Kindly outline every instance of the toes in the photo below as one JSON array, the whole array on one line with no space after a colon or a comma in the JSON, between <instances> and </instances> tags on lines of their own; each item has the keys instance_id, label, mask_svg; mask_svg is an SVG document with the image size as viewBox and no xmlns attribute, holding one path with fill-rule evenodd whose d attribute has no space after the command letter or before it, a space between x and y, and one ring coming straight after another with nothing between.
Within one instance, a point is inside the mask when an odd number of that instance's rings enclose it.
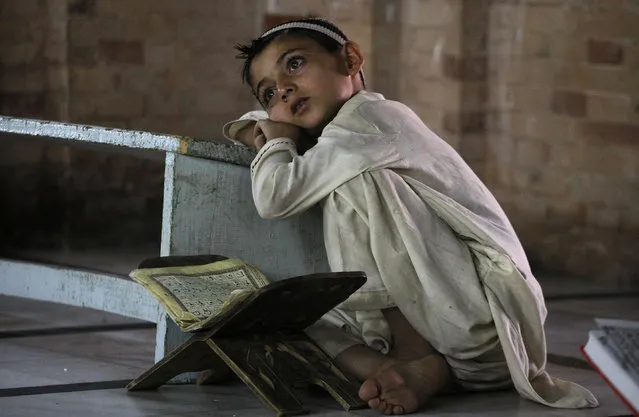
<instances>
[{"instance_id":1,"label":"toes","mask_svg":"<svg viewBox=\"0 0 639 417\"><path fill-rule=\"evenodd\" d=\"M394 391L383 395L380 399L376 401L376 407L371 407L372 409L376 409L381 412L388 415L396 415L405 414L405 410L404 406L399 404L403 404L401 396L394 395ZM370 401L369 404L370 407Z\"/></svg>"},{"instance_id":2,"label":"toes","mask_svg":"<svg viewBox=\"0 0 639 417\"><path fill-rule=\"evenodd\" d=\"M371 410L376 410L382 413L388 415L396 415L405 414L404 409L401 405L398 405L390 403L378 398L375 398L367 402Z\"/></svg>"},{"instance_id":3,"label":"toes","mask_svg":"<svg viewBox=\"0 0 639 417\"><path fill-rule=\"evenodd\" d=\"M385 400L393 404L393 414L400 414L411 413L415 411L419 408L419 404L413 392L407 388L393 391L385 394Z\"/></svg>"},{"instance_id":4,"label":"toes","mask_svg":"<svg viewBox=\"0 0 639 417\"><path fill-rule=\"evenodd\" d=\"M391 415L395 413L393 411L395 406L391 404L387 404L387 405L384 412L387 415Z\"/></svg>"},{"instance_id":5,"label":"toes","mask_svg":"<svg viewBox=\"0 0 639 417\"><path fill-rule=\"evenodd\" d=\"M380 393L380 387L375 379L367 379L361 386L359 392L359 397L364 401L369 401L379 397Z\"/></svg>"},{"instance_id":6,"label":"toes","mask_svg":"<svg viewBox=\"0 0 639 417\"><path fill-rule=\"evenodd\" d=\"M393 405L388 403L383 400L382 400L378 402L380 403L376 409L382 413L388 415L392 414Z\"/></svg>"},{"instance_id":7,"label":"toes","mask_svg":"<svg viewBox=\"0 0 639 417\"><path fill-rule=\"evenodd\" d=\"M421 364L406 363L384 369L374 377L367 380L361 385L359 392L360 398L368 403L369 407L385 414L399 415L414 412L424 404L429 397L433 395L434 390L429 384L428 375L424 375L423 369L416 367Z\"/></svg>"},{"instance_id":8,"label":"toes","mask_svg":"<svg viewBox=\"0 0 639 417\"><path fill-rule=\"evenodd\" d=\"M380 406L381 402L379 398L375 398L368 401L368 403L369 407L372 409L380 410Z\"/></svg>"}]
</instances>

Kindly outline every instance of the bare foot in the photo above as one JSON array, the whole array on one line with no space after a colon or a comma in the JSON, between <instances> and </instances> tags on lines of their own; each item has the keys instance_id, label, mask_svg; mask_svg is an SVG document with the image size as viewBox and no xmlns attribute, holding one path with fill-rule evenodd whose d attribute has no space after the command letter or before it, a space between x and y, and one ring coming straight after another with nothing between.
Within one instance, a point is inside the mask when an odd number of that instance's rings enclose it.
<instances>
[{"instance_id":1,"label":"bare foot","mask_svg":"<svg viewBox=\"0 0 639 417\"><path fill-rule=\"evenodd\" d=\"M364 345L354 345L337 356L334 360L338 368L349 373L360 381L364 381L374 376L389 362L389 358L374 350Z\"/></svg>"},{"instance_id":2,"label":"bare foot","mask_svg":"<svg viewBox=\"0 0 639 417\"><path fill-rule=\"evenodd\" d=\"M368 402L369 407L386 414L405 414L415 412L420 408L434 395L442 390L449 384L450 376L446 361L438 354L433 354L420 359L409 361L402 361L392 360L374 376L364 381L359 391L359 395L361 399Z\"/></svg>"}]
</instances>

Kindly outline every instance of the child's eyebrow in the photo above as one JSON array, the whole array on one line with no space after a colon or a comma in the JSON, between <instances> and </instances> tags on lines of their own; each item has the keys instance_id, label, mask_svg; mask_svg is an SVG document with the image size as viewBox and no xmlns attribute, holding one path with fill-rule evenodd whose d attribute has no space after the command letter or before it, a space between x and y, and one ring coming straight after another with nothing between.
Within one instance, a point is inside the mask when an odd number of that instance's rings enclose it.
<instances>
[{"instance_id":1,"label":"child's eyebrow","mask_svg":"<svg viewBox=\"0 0 639 417\"><path fill-rule=\"evenodd\" d=\"M276 62L276 66L279 66L286 56L291 53L300 50L304 48L296 47L298 48L292 48L287 50L280 55ZM264 77L263 79L259 81L255 89L255 95L259 97L259 92L261 87L265 80Z\"/></svg>"}]
</instances>

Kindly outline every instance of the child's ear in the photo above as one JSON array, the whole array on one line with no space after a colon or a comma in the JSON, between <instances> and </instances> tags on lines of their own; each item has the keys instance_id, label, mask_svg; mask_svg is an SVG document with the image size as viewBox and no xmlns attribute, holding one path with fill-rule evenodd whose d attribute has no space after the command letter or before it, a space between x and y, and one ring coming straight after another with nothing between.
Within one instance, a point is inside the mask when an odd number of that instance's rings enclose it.
<instances>
[{"instance_id":1,"label":"child's ear","mask_svg":"<svg viewBox=\"0 0 639 417\"><path fill-rule=\"evenodd\" d=\"M360 48L358 44L352 41L347 41L343 47L343 53L347 71L350 76L357 75L362 69L364 65L365 60Z\"/></svg>"}]
</instances>

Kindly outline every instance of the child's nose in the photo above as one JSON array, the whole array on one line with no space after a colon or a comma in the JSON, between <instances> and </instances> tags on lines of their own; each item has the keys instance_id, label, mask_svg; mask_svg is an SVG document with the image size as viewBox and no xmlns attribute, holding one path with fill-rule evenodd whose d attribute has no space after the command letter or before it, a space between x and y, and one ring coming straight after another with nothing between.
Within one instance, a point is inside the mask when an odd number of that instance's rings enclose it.
<instances>
[{"instance_id":1,"label":"child's nose","mask_svg":"<svg viewBox=\"0 0 639 417\"><path fill-rule=\"evenodd\" d=\"M282 100L286 100L287 96L291 93L293 92L293 88L289 86L290 87L278 87L277 90L278 93L282 99Z\"/></svg>"}]
</instances>

